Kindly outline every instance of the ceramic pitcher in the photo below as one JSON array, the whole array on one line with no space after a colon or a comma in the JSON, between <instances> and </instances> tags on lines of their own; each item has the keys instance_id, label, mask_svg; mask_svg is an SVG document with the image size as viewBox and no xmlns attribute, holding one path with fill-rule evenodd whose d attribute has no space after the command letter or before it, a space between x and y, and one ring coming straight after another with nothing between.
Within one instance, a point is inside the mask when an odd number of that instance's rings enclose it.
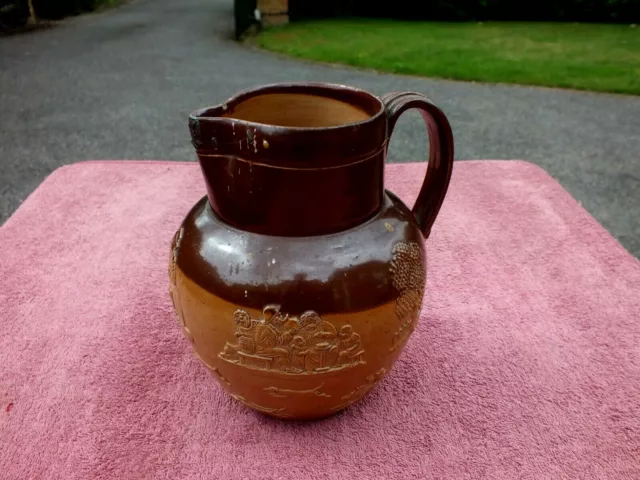
<instances>
[{"instance_id":1,"label":"ceramic pitcher","mask_svg":"<svg viewBox=\"0 0 640 480\"><path fill-rule=\"evenodd\" d=\"M424 240L428 237L446 193L453 165L453 137L446 115L421 93L392 93L380 98L361 90L340 85L299 83L270 85L240 93L222 104L191 113L188 124L208 194L193 206L172 240L170 260L170 291L180 325L198 357L233 398L256 410L279 418L308 419L330 416L362 398L390 371L417 324L425 291L426 263ZM401 113L413 107L421 113L428 128L430 147L426 176L413 209L406 206L397 196L384 188L384 165L391 133Z\"/></svg>"}]
</instances>

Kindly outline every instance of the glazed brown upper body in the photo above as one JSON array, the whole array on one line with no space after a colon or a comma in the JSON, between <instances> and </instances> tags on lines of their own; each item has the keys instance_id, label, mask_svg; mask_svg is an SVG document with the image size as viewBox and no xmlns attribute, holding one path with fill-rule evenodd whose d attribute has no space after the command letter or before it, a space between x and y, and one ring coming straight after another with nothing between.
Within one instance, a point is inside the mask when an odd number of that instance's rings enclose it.
<instances>
[{"instance_id":1,"label":"glazed brown upper body","mask_svg":"<svg viewBox=\"0 0 640 480\"><path fill-rule=\"evenodd\" d=\"M291 314L299 314L309 309L319 311L325 314L366 310L393 300L397 294L391 284L389 269L394 245L400 242L423 244L421 233L409 209L394 195L388 192L384 196L383 206L371 219L353 228L334 234L299 237L283 237L253 233L234 228L224 222L211 208L205 197L197 203L184 221L178 266L185 274L204 289L212 292L229 302L260 310L267 304L284 305Z\"/></svg>"}]
</instances>

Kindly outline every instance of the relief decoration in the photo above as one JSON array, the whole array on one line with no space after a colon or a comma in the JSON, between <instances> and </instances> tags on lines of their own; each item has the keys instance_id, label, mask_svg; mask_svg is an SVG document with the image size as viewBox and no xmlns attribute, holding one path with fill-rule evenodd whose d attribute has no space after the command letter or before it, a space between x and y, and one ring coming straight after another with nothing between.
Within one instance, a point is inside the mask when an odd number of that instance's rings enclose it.
<instances>
[{"instance_id":1,"label":"relief decoration","mask_svg":"<svg viewBox=\"0 0 640 480\"><path fill-rule=\"evenodd\" d=\"M249 313L241 309L236 310L233 315L235 327L235 342L228 342L219 356L222 360L251 369L293 374L311 375L347 369L364 363L364 351L359 334L353 331L352 325L343 325L339 330L332 324L322 319L319 314L313 311L304 312L299 318L283 314L278 305L269 305L264 308L261 318L252 318Z\"/></svg>"},{"instance_id":2,"label":"relief decoration","mask_svg":"<svg viewBox=\"0 0 640 480\"><path fill-rule=\"evenodd\" d=\"M337 411L342 409L362 398L367 393L381 380L386 373L386 369L384 367L375 372L365 377L365 383L363 383L347 394L341 397L342 402L336 406L332 408L333 411Z\"/></svg>"},{"instance_id":3,"label":"relief decoration","mask_svg":"<svg viewBox=\"0 0 640 480\"><path fill-rule=\"evenodd\" d=\"M422 249L418 243L399 242L394 247L391 268L393 286L399 293L396 303L396 315L401 322L400 326L393 335L390 351L394 351L404 343L415 327L421 308L426 280Z\"/></svg>"}]
</instances>

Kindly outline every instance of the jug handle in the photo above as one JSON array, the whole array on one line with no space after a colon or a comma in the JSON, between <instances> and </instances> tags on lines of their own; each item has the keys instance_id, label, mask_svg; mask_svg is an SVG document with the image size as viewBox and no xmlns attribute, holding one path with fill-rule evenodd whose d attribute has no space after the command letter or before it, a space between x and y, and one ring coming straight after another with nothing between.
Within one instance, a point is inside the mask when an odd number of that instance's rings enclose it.
<instances>
[{"instance_id":1,"label":"jug handle","mask_svg":"<svg viewBox=\"0 0 640 480\"><path fill-rule=\"evenodd\" d=\"M407 110L415 108L421 113L427 127L429 139L429 156L426 174L421 188L412 210L425 239L429 237L431 229L443 202L449 185L453 166L454 151L453 134L449 123L443 112L424 95L411 92L393 92L382 97L388 119L387 140L387 149L394 128L401 114Z\"/></svg>"}]
</instances>

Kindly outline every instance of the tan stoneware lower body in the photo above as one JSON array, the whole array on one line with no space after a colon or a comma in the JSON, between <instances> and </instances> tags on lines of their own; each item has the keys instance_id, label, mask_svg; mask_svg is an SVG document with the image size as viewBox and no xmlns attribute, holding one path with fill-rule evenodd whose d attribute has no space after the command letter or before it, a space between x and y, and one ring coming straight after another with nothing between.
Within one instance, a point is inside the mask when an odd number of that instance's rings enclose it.
<instances>
[{"instance_id":1,"label":"tan stoneware lower body","mask_svg":"<svg viewBox=\"0 0 640 480\"><path fill-rule=\"evenodd\" d=\"M400 325L395 314L396 302L388 303L377 308L355 313L322 316L322 321L334 327L338 333L346 324L360 337L343 349L329 342L318 342L322 348L303 353L283 348L279 351L248 354L244 354L233 319L238 310L246 311L254 319L261 319L263 312L248 309L229 303L202 289L187 278L178 269L172 293L179 321L185 335L192 344L195 354L230 395L250 408L275 417L300 420L321 418L334 414L362 398L390 371L416 324Z\"/></svg>"}]
</instances>

